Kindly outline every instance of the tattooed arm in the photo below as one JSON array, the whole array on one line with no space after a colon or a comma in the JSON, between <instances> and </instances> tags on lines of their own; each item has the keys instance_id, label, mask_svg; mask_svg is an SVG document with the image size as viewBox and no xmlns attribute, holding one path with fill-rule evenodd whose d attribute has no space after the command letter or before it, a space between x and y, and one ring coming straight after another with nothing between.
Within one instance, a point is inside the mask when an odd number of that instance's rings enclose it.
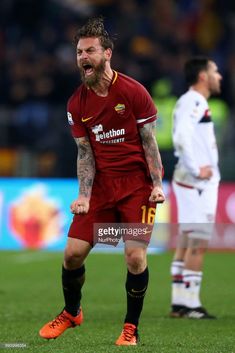
<instances>
[{"instance_id":1,"label":"tattooed arm","mask_svg":"<svg viewBox=\"0 0 235 353\"><path fill-rule=\"evenodd\" d=\"M162 188L162 162L157 143L155 136L155 122L149 123L144 125L140 130L140 134L145 155L146 160L149 168L150 173L153 183L153 189L150 196L150 200L155 202L160 203L164 202L165 198Z\"/></svg>"},{"instance_id":2,"label":"tattooed arm","mask_svg":"<svg viewBox=\"0 0 235 353\"><path fill-rule=\"evenodd\" d=\"M79 138L75 138L75 141L78 147L77 170L78 179L80 184L79 193L78 199L73 202L71 206L71 212L79 214L82 213L87 213L89 209L89 204L95 172L95 163L93 154L91 146L89 140L87 136Z\"/></svg>"}]
</instances>

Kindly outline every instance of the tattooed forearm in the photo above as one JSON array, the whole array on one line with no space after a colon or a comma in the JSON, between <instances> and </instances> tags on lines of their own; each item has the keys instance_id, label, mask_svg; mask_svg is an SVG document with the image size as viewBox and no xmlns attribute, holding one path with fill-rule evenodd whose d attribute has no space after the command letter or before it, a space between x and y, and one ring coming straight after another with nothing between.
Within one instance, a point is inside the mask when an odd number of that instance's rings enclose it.
<instances>
[{"instance_id":1,"label":"tattooed forearm","mask_svg":"<svg viewBox=\"0 0 235 353\"><path fill-rule=\"evenodd\" d=\"M149 169L153 183L154 186L161 186L162 180L162 162L157 143L155 136L155 123L148 123L150 124L145 124L144 127L140 129L140 133L142 141L142 145L145 153L145 156Z\"/></svg>"},{"instance_id":2,"label":"tattooed forearm","mask_svg":"<svg viewBox=\"0 0 235 353\"><path fill-rule=\"evenodd\" d=\"M84 196L86 197L90 197L94 178L95 172L95 163L92 150L90 144L89 140L86 136L81 138L75 138L78 148L77 168L77 172L78 178L80 183L79 194Z\"/></svg>"}]
</instances>

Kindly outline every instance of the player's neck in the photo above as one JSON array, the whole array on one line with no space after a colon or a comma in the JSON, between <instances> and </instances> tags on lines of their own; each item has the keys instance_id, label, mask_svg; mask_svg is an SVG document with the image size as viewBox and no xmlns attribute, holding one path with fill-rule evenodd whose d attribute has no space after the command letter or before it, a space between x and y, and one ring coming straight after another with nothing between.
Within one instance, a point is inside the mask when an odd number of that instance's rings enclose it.
<instances>
[{"instance_id":1,"label":"player's neck","mask_svg":"<svg viewBox=\"0 0 235 353\"><path fill-rule=\"evenodd\" d=\"M199 93L207 99L210 97L210 93L208 89L208 88L203 85L199 83L193 85L189 88Z\"/></svg>"},{"instance_id":2,"label":"player's neck","mask_svg":"<svg viewBox=\"0 0 235 353\"><path fill-rule=\"evenodd\" d=\"M110 86L112 82L114 73L110 66L106 68L103 75L98 84L91 87L92 89L98 96L105 97L108 95Z\"/></svg>"}]
</instances>

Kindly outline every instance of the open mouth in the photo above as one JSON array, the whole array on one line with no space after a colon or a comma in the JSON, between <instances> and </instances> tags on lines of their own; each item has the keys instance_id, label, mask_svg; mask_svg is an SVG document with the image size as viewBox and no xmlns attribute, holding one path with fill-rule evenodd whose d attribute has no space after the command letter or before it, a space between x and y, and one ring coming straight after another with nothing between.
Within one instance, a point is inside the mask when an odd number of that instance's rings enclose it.
<instances>
[{"instance_id":1,"label":"open mouth","mask_svg":"<svg viewBox=\"0 0 235 353\"><path fill-rule=\"evenodd\" d=\"M88 64L84 64L82 65L85 75L91 75L93 72L94 71L92 65Z\"/></svg>"}]
</instances>

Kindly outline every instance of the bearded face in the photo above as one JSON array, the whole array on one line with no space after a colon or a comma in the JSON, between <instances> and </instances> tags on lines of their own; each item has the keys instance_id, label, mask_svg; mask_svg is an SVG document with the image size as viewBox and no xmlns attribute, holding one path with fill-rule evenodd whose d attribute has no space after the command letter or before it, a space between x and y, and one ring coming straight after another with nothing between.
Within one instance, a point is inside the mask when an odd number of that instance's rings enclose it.
<instances>
[{"instance_id":1,"label":"bearded face","mask_svg":"<svg viewBox=\"0 0 235 353\"><path fill-rule=\"evenodd\" d=\"M81 64L81 66L79 66L80 75L83 82L85 84L89 87L96 86L100 81L105 70L105 62L106 62L105 58L101 58L99 63L93 63L89 61L87 61Z\"/></svg>"},{"instance_id":2,"label":"bearded face","mask_svg":"<svg viewBox=\"0 0 235 353\"><path fill-rule=\"evenodd\" d=\"M99 38L95 38L91 37L92 38L81 38L77 45L77 62L78 66L81 76L82 81L89 87L96 86L100 81L105 71L106 66L106 62L109 56L109 51L104 49L101 44Z\"/></svg>"}]
</instances>

